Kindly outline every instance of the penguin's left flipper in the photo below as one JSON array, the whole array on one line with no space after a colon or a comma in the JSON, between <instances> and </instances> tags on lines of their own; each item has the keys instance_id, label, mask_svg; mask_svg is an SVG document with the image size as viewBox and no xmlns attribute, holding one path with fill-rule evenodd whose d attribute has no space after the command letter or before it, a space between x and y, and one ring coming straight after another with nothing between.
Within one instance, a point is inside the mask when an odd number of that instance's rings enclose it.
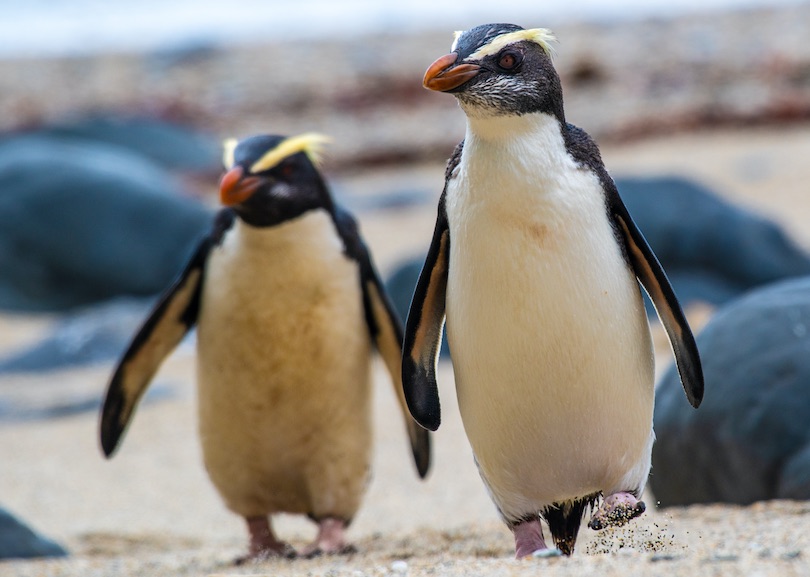
<instances>
[{"instance_id":1,"label":"penguin's left flipper","mask_svg":"<svg viewBox=\"0 0 810 577\"><path fill-rule=\"evenodd\" d=\"M436 372L445 320L446 290L448 277L450 236L445 207L445 197L443 193L439 203L438 214L433 236L424 264L415 288L407 319L402 356L402 379L406 400L412 415L421 426L432 431L438 429L441 421L441 411Z\"/></svg>"},{"instance_id":2,"label":"penguin's left flipper","mask_svg":"<svg viewBox=\"0 0 810 577\"><path fill-rule=\"evenodd\" d=\"M429 433L414 421L409 412L404 396L401 378L402 325L392 304L385 291L371 256L360 235L354 220L347 212L337 209L336 214L340 234L343 239L348 255L359 264L366 322L372 339L384 362L391 376L394 391L403 414L416 467L420 477L424 478L429 471L431 460L431 450Z\"/></svg>"},{"instance_id":3,"label":"penguin's left flipper","mask_svg":"<svg viewBox=\"0 0 810 577\"><path fill-rule=\"evenodd\" d=\"M233 217L230 211L224 211L217 217L213 233L201 241L185 268L159 299L152 311L133 339L118 365L109 384L101 411L100 430L100 441L105 456L110 457L118 446L140 400L161 364L197 321L204 268L209 252L221 233L232 224Z\"/></svg>"},{"instance_id":4,"label":"penguin's left flipper","mask_svg":"<svg viewBox=\"0 0 810 577\"><path fill-rule=\"evenodd\" d=\"M638 279L649 296L666 331L672 347L683 387L690 404L696 408L701 404L704 392L704 379L698 350L690 327L669 281L657 258L634 222L614 187L609 194L609 208L617 228L624 241L627 255Z\"/></svg>"}]
</instances>

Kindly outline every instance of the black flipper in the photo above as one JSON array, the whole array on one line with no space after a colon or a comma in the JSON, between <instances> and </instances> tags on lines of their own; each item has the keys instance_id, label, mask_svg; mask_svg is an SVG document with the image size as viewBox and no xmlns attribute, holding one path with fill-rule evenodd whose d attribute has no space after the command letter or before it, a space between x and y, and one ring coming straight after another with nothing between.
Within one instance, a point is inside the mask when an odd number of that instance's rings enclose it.
<instances>
[{"instance_id":1,"label":"black flipper","mask_svg":"<svg viewBox=\"0 0 810 577\"><path fill-rule=\"evenodd\" d=\"M624 242L627 255L633 267L635 274L649 296L666 331L672 347L683 387L690 404L696 408L701 404L704 392L704 383L701 362L695 340L681 307L664 271L652 250L630 216L614 185L612 191L608 191L608 209L615 222L616 228Z\"/></svg>"},{"instance_id":2,"label":"black flipper","mask_svg":"<svg viewBox=\"0 0 810 577\"><path fill-rule=\"evenodd\" d=\"M463 140L456 148L448 163L445 174L445 187L438 205L437 218L431 243L411 303L407 320L402 355L402 378L405 398L411 413L418 423L427 429L436 431L441 424L441 412L436 373L445 319L445 302L449 263L450 238L445 203L447 184L455 175L455 171L460 161L464 144Z\"/></svg>"},{"instance_id":3,"label":"black flipper","mask_svg":"<svg viewBox=\"0 0 810 577\"><path fill-rule=\"evenodd\" d=\"M212 247L219 242L223 233L234 222L231 211L224 211L217 217L213 233L202 240L185 268L160 298L149 316L133 339L118 365L109 384L101 411L100 428L101 445L105 456L110 457L118 446L140 400L161 364L180 342L185 335L197 322L205 263Z\"/></svg>"},{"instance_id":4,"label":"black flipper","mask_svg":"<svg viewBox=\"0 0 810 577\"><path fill-rule=\"evenodd\" d=\"M339 233L344 242L347 254L359 264L366 320L371 337L391 376L392 383L404 418L416 467L420 477L424 478L428 473L431 462L431 449L429 432L417 425L411 417L406 404L401 381L402 324L383 286L370 254L360 235L354 219L346 212L336 206L335 217Z\"/></svg>"}]
</instances>

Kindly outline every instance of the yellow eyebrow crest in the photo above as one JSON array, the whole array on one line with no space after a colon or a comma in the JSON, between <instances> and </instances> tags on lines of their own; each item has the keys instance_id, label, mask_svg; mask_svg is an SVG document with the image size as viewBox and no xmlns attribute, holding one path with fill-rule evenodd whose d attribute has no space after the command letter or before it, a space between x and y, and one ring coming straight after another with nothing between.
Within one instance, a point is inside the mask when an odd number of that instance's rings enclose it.
<instances>
[{"instance_id":1,"label":"yellow eyebrow crest","mask_svg":"<svg viewBox=\"0 0 810 577\"><path fill-rule=\"evenodd\" d=\"M496 37L490 42L477 50L465 59L466 61L475 60L479 60L487 56L495 54L508 45L522 41L530 41L540 45L547 54L551 56L553 52L551 44L557 39L549 29L541 28L520 30L500 35ZM457 38L453 45L455 46L457 42Z\"/></svg>"},{"instance_id":2,"label":"yellow eyebrow crest","mask_svg":"<svg viewBox=\"0 0 810 577\"><path fill-rule=\"evenodd\" d=\"M320 159L320 155L323 145L331 141L330 137L317 133L305 133L300 135L284 139L275 147L267 152L249 168L249 173L256 173L268 170L277 165L286 158L300 152L306 153L312 162L317 165Z\"/></svg>"}]
</instances>

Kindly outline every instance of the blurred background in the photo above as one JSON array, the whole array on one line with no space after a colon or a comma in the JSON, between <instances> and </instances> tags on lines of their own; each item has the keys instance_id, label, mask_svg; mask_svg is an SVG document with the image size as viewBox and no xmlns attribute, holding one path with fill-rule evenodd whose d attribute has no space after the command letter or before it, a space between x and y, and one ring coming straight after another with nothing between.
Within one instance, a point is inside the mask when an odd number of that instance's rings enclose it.
<instances>
[{"instance_id":1,"label":"blurred background","mask_svg":"<svg viewBox=\"0 0 810 577\"><path fill-rule=\"evenodd\" d=\"M102 462L95 438L97 410L113 365L161 290L170 282L207 228L216 205L222 139L259 133L296 134L313 130L333 136L323 167L334 193L356 216L400 311L405 311L432 231L446 158L464 134L464 118L452 97L423 90L420 79L429 64L449 50L453 31L492 21L551 28L557 36L555 63L563 81L567 119L593 135L628 207L667 270L696 330L712 320L716 311L773 282L810 275L810 2L782 0L557 0L496 3L471 0L388 3L371 0L100 1L0 0L0 503L80 556L125 554L120 529L181 535L165 547L194 547L194 538L240 544L241 528L221 506L202 472L193 431L193 335L157 376L122 450L114 462ZM810 290L806 302L793 302L776 328L761 320L778 314L753 314L753 325L733 328L734 336L754 335L740 360L740 340L707 343L703 355L726 363L707 366L707 421L684 425L693 415L680 391L655 414L659 440L654 470L683 470L683 456L702 444L704 461L674 483L650 482L661 506L716 502L748 503L771 498L810 498L810 392L805 384L810 374L794 359L779 359L772 372L743 370L789 338L800 356L810 350L803 327L810 319ZM447 505L465 509L456 523L495 518L472 466L459 424L451 420L437 440L437 466L428 485ZM725 396L777 387L780 401L797 410L789 435L767 419L746 419L751 407L780 416L784 407L750 403L723 414ZM411 477L402 447L378 455L379 478L368 499L379 510L387 510L385 471ZM726 466L714 456L737 450L759 472L744 489L712 468ZM470 483L449 496L443 487L458 471L441 457L469 472ZM706 437L726 420L746 422L709 447ZM672 359L665 338L657 332L658 372L665 373ZM388 385L381 385L380 412L393 410ZM744 368L732 384L722 379L729 365ZM445 401L452 397L452 372L445 362ZM372 533L373 519L358 520L360 535ZM790 492L778 479L790 461ZM789 382L770 383L768 375L790 373ZM102 493L107 501L100 511L88 504ZM771 440L751 454L751 438ZM161 547L138 538L136 550ZM661 382L677 392L679 384L670 376ZM420 524L407 518L398 522L407 530ZM403 442L397 430L391 444Z\"/></svg>"}]
</instances>

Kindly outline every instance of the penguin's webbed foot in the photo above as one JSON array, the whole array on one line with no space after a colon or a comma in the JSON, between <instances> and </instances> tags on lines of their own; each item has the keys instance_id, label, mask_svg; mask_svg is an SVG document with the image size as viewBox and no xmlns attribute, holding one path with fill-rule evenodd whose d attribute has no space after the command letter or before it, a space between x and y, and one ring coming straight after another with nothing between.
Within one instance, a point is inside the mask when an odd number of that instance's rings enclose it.
<instances>
[{"instance_id":1,"label":"penguin's webbed foot","mask_svg":"<svg viewBox=\"0 0 810 577\"><path fill-rule=\"evenodd\" d=\"M333 517L325 517L318 521L319 528L318 535L314 541L303 549L300 554L301 557L310 558L316 557L322 555L348 555L356 553L358 549L353 545L348 543L345 538L345 532L347 524L344 520Z\"/></svg>"},{"instance_id":2,"label":"penguin's webbed foot","mask_svg":"<svg viewBox=\"0 0 810 577\"><path fill-rule=\"evenodd\" d=\"M600 530L609 526L618 527L625 525L631 520L639 516L646 510L646 506L644 502L639 500L629 492L619 492L606 497L592 516L588 524L589 528L596 530Z\"/></svg>"},{"instance_id":3,"label":"penguin's webbed foot","mask_svg":"<svg viewBox=\"0 0 810 577\"><path fill-rule=\"evenodd\" d=\"M292 559L297 556L295 549L289 544L276 538L267 516L245 518L250 536L250 541L248 554L237 558L233 563L240 565L250 562L259 562L276 558Z\"/></svg>"},{"instance_id":4,"label":"penguin's webbed foot","mask_svg":"<svg viewBox=\"0 0 810 577\"><path fill-rule=\"evenodd\" d=\"M561 552L555 548L553 549L548 547L545 542L540 522L538 518L534 518L525 520L511 526L515 542L515 555L516 559L521 559L527 557L534 557L539 558L560 556Z\"/></svg>"}]
</instances>

